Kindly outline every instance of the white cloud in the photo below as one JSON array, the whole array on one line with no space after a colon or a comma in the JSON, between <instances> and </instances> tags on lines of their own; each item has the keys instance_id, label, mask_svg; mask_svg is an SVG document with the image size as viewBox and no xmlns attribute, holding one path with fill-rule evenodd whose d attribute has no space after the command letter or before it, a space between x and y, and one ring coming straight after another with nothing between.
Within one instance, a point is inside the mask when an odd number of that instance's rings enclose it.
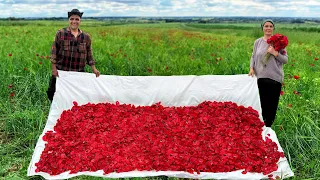
<instances>
[{"instance_id":1,"label":"white cloud","mask_svg":"<svg viewBox=\"0 0 320 180\"><path fill-rule=\"evenodd\" d=\"M1 12L0 17L63 17L67 16L67 12L74 8L78 8L80 11L84 11L84 16L124 16L128 15L133 16L213 16L273 16L318 17L320 14L320 1L314 0L305 1L301 0L283 0L279 1L267 0L186 0L106 0L75 0L73 1L65 0L0 0L0 6Z\"/></svg>"}]
</instances>

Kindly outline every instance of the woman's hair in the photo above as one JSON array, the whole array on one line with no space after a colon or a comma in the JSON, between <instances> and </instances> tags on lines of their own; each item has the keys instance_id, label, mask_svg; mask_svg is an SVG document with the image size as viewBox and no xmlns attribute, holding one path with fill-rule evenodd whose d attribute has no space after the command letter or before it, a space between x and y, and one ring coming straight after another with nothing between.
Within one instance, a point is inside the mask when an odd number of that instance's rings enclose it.
<instances>
[{"instance_id":1,"label":"woman's hair","mask_svg":"<svg viewBox=\"0 0 320 180\"><path fill-rule=\"evenodd\" d=\"M263 27L266 22L269 22L273 24L275 30L275 26L274 23L271 19L268 19L264 20L261 24L261 28L263 31Z\"/></svg>"}]
</instances>

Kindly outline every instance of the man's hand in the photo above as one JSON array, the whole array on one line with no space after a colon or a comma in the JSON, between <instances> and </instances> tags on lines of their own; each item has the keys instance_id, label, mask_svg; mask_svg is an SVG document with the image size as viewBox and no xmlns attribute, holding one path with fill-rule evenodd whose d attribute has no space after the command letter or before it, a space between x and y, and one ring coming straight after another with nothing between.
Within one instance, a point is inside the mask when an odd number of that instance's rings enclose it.
<instances>
[{"instance_id":1,"label":"man's hand","mask_svg":"<svg viewBox=\"0 0 320 180\"><path fill-rule=\"evenodd\" d=\"M92 72L97 76L95 77L99 77L100 76L100 72L96 69Z\"/></svg>"},{"instance_id":2,"label":"man's hand","mask_svg":"<svg viewBox=\"0 0 320 180\"><path fill-rule=\"evenodd\" d=\"M52 75L55 77L59 77L58 72L58 71L55 64L53 62L52 64Z\"/></svg>"},{"instance_id":3,"label":"man's hand","mask_svg":"<svg viewBox=\"0 0 320 180\"><path fill-rule=\"evenodd\" d=\"M93 73L97 76L95 77L99 77L100 76L100 72L96 69L94 65L91 66Z\"/></svg>"}]
</instances>

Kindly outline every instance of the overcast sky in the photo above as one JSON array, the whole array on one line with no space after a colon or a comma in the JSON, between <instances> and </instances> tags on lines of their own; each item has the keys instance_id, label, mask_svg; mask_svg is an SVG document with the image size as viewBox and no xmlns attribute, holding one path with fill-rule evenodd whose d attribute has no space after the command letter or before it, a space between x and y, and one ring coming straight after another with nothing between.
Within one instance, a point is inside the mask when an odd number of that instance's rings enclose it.
<instances>
[{"instance_id":1,"label":"overcast sky","mask_svg":"<svg viewBox=\"0 0 320 180\"><path fill-rule=\"evenodd\" d=\"M0 18L11 17L67 17L67 12L74 8L77 8L84 13L84 17L107 16L260 16L295 17L320 17L320 0L105 0L34 0L0 0Z\"/></svg>"}]
</instances>

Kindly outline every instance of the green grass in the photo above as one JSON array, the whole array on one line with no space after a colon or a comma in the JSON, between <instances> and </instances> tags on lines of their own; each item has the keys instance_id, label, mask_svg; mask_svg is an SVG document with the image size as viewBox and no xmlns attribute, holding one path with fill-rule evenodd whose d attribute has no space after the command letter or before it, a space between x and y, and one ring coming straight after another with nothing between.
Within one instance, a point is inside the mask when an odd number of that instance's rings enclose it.
<instances>
[{"instance_id":1,"label":"green grass","mask_svg":"<svg viewBox=\"0 0 320 180\"><path fill-rule=\"evenodd\" d=\"M142 76L155 75L159 76L174 75L199 75L212 74L216 75L233 74L247 74L254 40L262 35L259 24L220 24L216 25L182 24L177 23L167 24L125 24L114 26L107 22L84 21L80 29L90 33L93 41L93 50L97 68L103 74ZM55 34L58 29L67 26L68 22L54 21L22 21L20 22L0 22L0 56L2 62L0 66L0 178L7 179L41 179L37 177L26 177L27 169L31 159L36 142L44 127L50 106L46 96L46 91L51 74L50 61L45 57L50 55L50 48ZM320 113L320 60L316 61L313 59L320 58L320 37L317 31L307 31L308 28L319 28L314 25L304 25L300 27L289 24L278 24L276 31L287 35L289 39L289 45L287 49L289 57L289 63L284 66L285 78L283 90L285 94L281 97L277 117L273 127L277 134L280 143L296 176L290 179L320 179ZM72 179L102 179L82 176ZM289 78L295 75L299 75L300 79ZM295 95L292 91L297 91L302 95ZM14 97L10 97L10 93L14 93ZM147 71L149 67L153 72ZM12 83L12 88L7 87Z\"/></svg>"}]
</instances>

